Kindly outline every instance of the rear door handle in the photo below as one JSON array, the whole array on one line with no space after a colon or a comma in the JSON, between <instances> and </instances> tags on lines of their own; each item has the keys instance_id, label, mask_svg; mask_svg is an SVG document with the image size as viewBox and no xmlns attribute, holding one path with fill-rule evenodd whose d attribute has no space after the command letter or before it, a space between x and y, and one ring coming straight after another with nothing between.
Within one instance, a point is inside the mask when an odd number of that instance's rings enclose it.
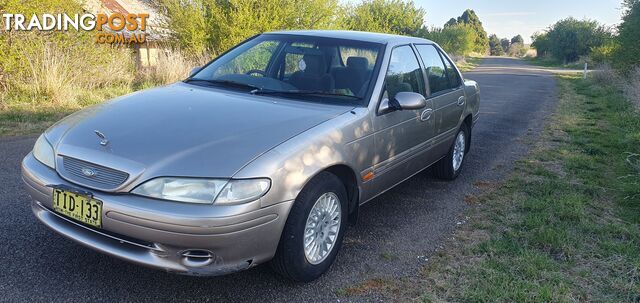
<instances>
[{"instance_id":1,"label":"rear door handle","mask_svg":"<svg viewBox=\"0 0 640 303\"><path fill-rule=\"evenodd\" d=\"M465 104L465 100L466 100L465 96L461 96L458 98L457 105L460 106L461 106Z\"/></svg>"}]
</instances>

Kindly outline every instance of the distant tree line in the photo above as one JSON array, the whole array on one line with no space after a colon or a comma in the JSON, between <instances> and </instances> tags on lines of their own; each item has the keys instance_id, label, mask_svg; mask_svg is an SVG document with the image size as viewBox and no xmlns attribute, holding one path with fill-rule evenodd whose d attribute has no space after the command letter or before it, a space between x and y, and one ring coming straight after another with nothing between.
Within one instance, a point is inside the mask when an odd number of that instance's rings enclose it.
<instances>
[{"instance_id":1,"label":"distant tree line","mask_svg":"<svg viewBox=\"0 0 640 303\"><path fill-rule=\"evenodd\" d=\"M640 64L640 0L623 0L624 11L623 22L617 26L617 30L605 26L594 20L580 20L570 17L559 21L552 25L544 32L534 34L532 46L536 49L539 57L551 58L566 64L582 59L596 63L608 63L620 70L627 71Z\"/></svg>"},{"instance_id":2,"label":"distant tree line","mask_svg":"<svg viewBox=\"0 0 640 303\"><path fill-rule=\"evenodd\" d=\"M507 55L517 57L521 57L525 55L527 51L528 47L525 46L523 37L520 35L515 36L510 39L506 38L499 38L497 35L493 34L489 36L489 54L494 56L498 56Z\"/></svg>"},{"instance_id":3,"label":"distant tree line","mask_svg":"<svg viewBox=\"0 0 640 303\"><path fill-rule=\"evenodd\" d=\"M170 34L177 45L187 53L200 54L207 52L218 54L247 38L259 33L273 30L296 29L339 29L378 32L424 37L439 43L448 53L467 56L470 52L486 53L489 45L488 38L480 20L473 10L465 10L460 17L450 19L442 28L426 28L425 23L425 10L416 6L414 2L409 0L365 0L355 3L342 4L337 0L156 0L159 8L163 9L167 19L164 26L170 30Z\"/></svg>"}]
</instances>

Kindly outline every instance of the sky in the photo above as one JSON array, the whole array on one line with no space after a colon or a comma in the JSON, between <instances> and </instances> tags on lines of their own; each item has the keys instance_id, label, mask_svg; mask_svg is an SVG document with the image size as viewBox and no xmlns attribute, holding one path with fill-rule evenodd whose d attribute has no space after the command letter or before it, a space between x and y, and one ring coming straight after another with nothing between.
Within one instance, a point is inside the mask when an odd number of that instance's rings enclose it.
<instances>
[{"instance_id":1,"label":"sky","mask_svg":"<svg viewBox=\"0 0 640 303\"><path fill-rule=\"evenodd\" d=\"M451 18L459 16L468 8L473 9L479 17L485 29L489 35L494 33L501 38L510 38L518 34L522 35L526 43L530 43L532 34L537 31L541 31L557 21L570 16L580 19L594 19L607 25L615 25L621 22L622 12L622 0L529 0L525 1L515 0L414 0L416 5L426 9L426 25L440 27Z\"/></svg>"}]
</instances>

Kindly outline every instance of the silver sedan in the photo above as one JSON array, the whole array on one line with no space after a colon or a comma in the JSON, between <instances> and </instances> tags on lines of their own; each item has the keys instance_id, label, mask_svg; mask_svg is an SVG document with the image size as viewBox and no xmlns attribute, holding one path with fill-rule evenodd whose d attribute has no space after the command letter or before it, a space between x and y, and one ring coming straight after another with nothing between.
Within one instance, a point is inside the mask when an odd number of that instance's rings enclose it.
<instances>
[{"instance_id":1,"label":"silver sedan","mask_svg":"<svg viewBox=\"0 0 640 303\"><path fill-rule=\"evenodd\" d=\"M217 275L243 270L268 261L277 272L295 281L311 281L326 272L337 256L347 225L355 222L360 206L431 165L436 176L452 180L459 174L469 148L471 132L478 117L479 91L477 83L465 79L439 45L424 39L392 35L342 31L291 31L266 33L247 40L202 67L195 68L187 79L170 85L133 93L72 114L45 131L22 162L23 178L32 200L32 210L39 220L54 231L92 249L145 266L182 274Z\"/></svg>"}]
</instances>

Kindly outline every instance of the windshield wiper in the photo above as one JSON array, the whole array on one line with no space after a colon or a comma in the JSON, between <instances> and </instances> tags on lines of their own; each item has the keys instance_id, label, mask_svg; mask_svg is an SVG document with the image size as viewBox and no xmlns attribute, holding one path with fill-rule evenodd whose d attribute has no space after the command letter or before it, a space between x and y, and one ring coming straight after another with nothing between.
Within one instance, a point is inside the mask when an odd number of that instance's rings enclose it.
<instances>
[{"instance_id":1,"label":"windshield wiper","mask_svg":"<svg viewBox=\"0 0 640 303\"><path fill-rule=\"evenodd\" d=\"M192 82L198 81L210 83L214 84L218 84L230 86L243 87L250 88L255 90L259 90L263 88L260 87L255 85L239 82L229 80L211 79L190 78L183 81L186 82Z\"/></svg>"},{"instance_id":2,"label":"windshield wiper","mask_svg":"<svg viewBox=\"0 0 640 303\"><path fill-rule=\"evenodd\" d=\"M346 97L353 98L358 100L362 100L362 98L354 95L342 94L323 91L303 90L268 90L261 88L257 88L249 93L254 94L262 95L271 94L276 94L299 95L316 95L331 96Z\"/></svg>"}]
</instances>

